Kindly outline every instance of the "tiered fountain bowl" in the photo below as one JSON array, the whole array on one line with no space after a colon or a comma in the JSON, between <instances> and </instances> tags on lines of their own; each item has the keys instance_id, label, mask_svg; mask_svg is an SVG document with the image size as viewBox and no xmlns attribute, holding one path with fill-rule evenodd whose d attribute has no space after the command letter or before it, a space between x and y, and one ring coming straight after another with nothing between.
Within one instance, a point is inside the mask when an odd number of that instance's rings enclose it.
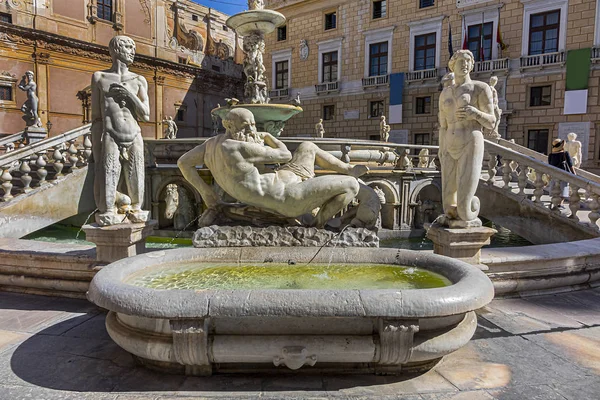
<instances>
[{"instance_id":1,"label":"tiered fountain bowl","mask_svg":"<svg viewBox=\"0 0 600 400\"><path fill-rule=\"evenodd\" d=\"M274 136L279 137L284 128L287 121L295 115L300 113L304 110L300 107L289 104L238 104L236 105L219 107L212 110L211 113L216 115L223 119L231 109L238 108L244 108L249 110L253 113L258 131L264 131L268 132Z\"/></svg>"},{"instance_id":2,"label":"tiered fountain bowl","mask_svg":"<svg viewBox=\"0 0 600 400\"><path fill-rule=\"evenodd\" d=\"M372 372L393 374L430 368L442 357L464 346L474 334L477 325L475 311L490 302L494 294L492 283L483 272L463 262L440 256L407 250L356 248L333 249L301 248L249 248L182 249L154 252L119 261L103 268L92 281L87 297L94 303L109 310L106 325L112 339L148 367L168 372L195 375L209 375L216 372L254 373L264 370L279 372L358 373ZM413 283L403 283L401 277L411 275L425 288L415 289Z\"/></svg>"}]
</instances>

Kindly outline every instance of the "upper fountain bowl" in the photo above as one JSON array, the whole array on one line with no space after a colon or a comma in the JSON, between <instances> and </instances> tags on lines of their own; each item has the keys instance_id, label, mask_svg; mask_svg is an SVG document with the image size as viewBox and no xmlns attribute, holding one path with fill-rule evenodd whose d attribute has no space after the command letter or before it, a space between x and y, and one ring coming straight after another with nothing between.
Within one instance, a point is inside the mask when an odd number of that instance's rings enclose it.
<instances>
[{"instance_id":1,"label":"upper fountain bowl","mask_svg":"<svg viewBox=\"0 0 600 400\"><path fill-rule=\"evenodd\" d=\"M252 32L257 31L266 34L273 32L275 28L283 24L286 19L281 13L270 10L250 10L232 16L226 20L226 24L228 27L236 31L240 36L246 36Z\"/></svg>"},{"instance_id":2,"label":"upper fountain bowl","mask_svg":"<svg viewBox=\"0 0 600 400\"><path fill-rule=\"evenodd\" d=\"M256 122L256 126L259 131L266 131L278 138L285 127L286 122L295 115L304 111L301 107L289 104L245 104L239 103L232 106L219 107L212 110L211 113L223 119L232 108L245 108L249 110L253 113Z\"/></svg>"}]
</instances>

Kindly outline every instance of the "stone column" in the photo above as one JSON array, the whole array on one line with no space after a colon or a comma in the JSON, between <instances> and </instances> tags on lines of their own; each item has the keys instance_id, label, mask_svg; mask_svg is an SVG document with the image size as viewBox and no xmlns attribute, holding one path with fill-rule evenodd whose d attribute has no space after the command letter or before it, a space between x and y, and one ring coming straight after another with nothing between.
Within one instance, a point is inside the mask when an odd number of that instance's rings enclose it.
<instances>
[{"instance_id":1,"label":"stone column","mask_svg":"<svg viewBox=\"0 0 600 400\"><path fill-rule=\"evenodd\" d=\"M154 79L155 83L155 117L156 121L155 130L155 139L161 139L163 136L163 127L162 120L166 117L163 113L163 98L164 90L165 76L161 76L155 75Z\"/></svg>"},{"instance_id":2,"label":"stone column","mask_svg":"<svg viewBox=\"0 0 600 400\"><path fill-rule=\"evenodd\" d=\"M50 61L50 53L37 52L33 54L35 65L34 75L37 86L37 95L39 100L38 107L38 114L41 120L43 127L47 127L48 119L49 115L48 114L49 107L48 100L48 65Z\"/></svg>"},{"instance_id":3,"label":"stone column","mask_svg":"<svg viewBox=\"0 0 600 400\"><path fill-rule=\"evenodd\" d=\"M497 231L494 229L485 227L451 228L444 227L437 225L430 225L428 228L426 225L427 232L426 236L434 243L434 253L458 259L473 265L483 270L489 270L487 266L480 263L481 249L484 245L490 244L490 239Z\"/></svg>"},{"instance_id":4,"label":"stone column","mask_svg":"<svg viewBox=\"0 0 600 400\"><path fill-rule=\"evenodd\" d=\"M150 220L145 223L138 223L122 224L100 227L96 223L85 225L82 228L86 234L86 240L96 244L96 261L103 264L108 264L124 258L131 257L146 252L145 241L147 237L151 235L158 224L157 220Z\"/></svg>"}]
</instances>

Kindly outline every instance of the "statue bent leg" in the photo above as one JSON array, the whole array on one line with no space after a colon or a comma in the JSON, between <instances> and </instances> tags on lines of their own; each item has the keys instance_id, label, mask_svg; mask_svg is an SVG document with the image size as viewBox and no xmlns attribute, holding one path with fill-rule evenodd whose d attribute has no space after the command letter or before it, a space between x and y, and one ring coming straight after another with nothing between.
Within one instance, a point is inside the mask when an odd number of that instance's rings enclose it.
<instances>
[{"instance_id":1,"label":"statue bent leg","mask_svg":"<svg viewBox=\"0 0 600 400\"><path fill-rule=\"evenodd\" d=\"M131 212L127 217L133 222L147 222L149 212L141 210L143 201L145 185L144 176L145 178L144 161L144 146L141 134L136 137L131 145L127 150L128 159L123 160L124 178L128 194L131 200Z\"/></svg>"},{"instance_id":2,"label":"statue bent leg","mask_svg":"<svg viewBox=\"0 0 600 400\"><path fill-rule=\"evenodd\" d=\"M99 212L96 216L97 225L104 226L121 223L124 217L118 215L115 204L116 196L121 170L121 164L119 158L119 147L109 133L103 133L101 160L96 160L96 192L98 196L97 203Z\"/></svg>"},{"instance_id":3,"label":"statue bent leg","mask_svg":"<svg viewBox=\"0 0 600 400\"><path fill-rule=\"evenodd\" d=\"M352 165L344 162L338 159L329 153L321 149L312 142L302 142L294 153L292 159L289 163L282 167L282 169L290 169L297 173L301 178L305 179L314 176L314 166L315 164L324 169L334 171L345 175L349 175L356 178L364 174L368 171L368 167L361 165ZM304 174L298 173L297 168L301 171L306 171L307 176L303 176Z\"/></svg>"}]
</instances>

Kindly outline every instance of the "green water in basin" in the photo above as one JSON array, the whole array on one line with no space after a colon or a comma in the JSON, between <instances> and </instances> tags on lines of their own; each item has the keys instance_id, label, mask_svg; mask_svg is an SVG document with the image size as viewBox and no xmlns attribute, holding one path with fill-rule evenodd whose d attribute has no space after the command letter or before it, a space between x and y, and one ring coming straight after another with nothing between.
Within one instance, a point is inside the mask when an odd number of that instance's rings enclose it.
<instances>
[{"instance_id":1,"label":"green water in basin","mask_svg":"<svg viewBox=\"0 0 600 400\"><path fill-rule=\"evenodd\" d=\"M419 268L394 265L383 265L351 264L347 265L331 264L301 264L293 265L272 263L266 264L262 263L241 265L235 265L231 263L208 263L191 261L174 264L164 264L157 270L144 271L130 278L127 283L138 286L156 289L189 289L193 290L212 289L413 289L436 288L452 285L451 281L441 275Z\"/></svg>"}]
</instances>

